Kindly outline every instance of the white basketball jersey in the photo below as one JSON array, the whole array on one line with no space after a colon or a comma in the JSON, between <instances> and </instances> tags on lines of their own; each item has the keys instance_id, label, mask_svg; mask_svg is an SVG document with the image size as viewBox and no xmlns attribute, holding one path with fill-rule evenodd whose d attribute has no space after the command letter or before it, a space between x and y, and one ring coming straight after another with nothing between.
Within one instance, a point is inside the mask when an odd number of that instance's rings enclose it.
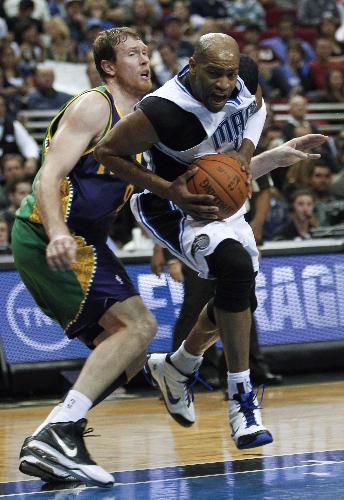
<instances>
[{"instance_id":1,"label":"white basketball jersey","mask_svg":"<svg viewBox=\"0 0 344 500\"><path fill-rule=\"evenodd\" d=\"M201 143L185 151L177 151L172 149L161 143L154 144L156 147L175 160L185 165L190 165L195 159L208 154L221 153L239 149L242 142L245 128L249 117L256 112L257 107L255 96L251 94L240 77L237 80L237 87L238 93L236 97L228 100L222 110L214 113L209 111L201 102L195 99L183 83L181 79L188 70L188 66L172 79L165 83L162 87L150 94L144 97L155 96L170 100L181 108L188 112L193 113L201 123L207 135Z\"/></svg>"}]
</instances>

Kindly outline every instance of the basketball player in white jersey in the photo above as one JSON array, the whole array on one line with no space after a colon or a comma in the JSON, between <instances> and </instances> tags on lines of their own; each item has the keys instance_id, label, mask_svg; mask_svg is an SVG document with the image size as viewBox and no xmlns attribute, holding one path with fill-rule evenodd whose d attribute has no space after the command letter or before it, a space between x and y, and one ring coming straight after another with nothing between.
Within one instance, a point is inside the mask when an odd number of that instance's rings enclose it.
<instances>
[{"instance_id":1,"label":"basketball player in white jersey","mask_svg":"<svg viewBox=\"0 0 344 500\"><path fill-rule=\"evenodd\" d=\"M137 220L153 238L206 279L217 278L217 287L214 299L208 306L195 330L201 325L204 335L193 336L193 350L187 350L184 344L174 355L155 354L148 359L147 370L161 389L169 412L182 424L189 425L196 419L189 390L202 359L202 352L219 335L223 343L228 369L229 417L234 442L239 449L252 448L272 442L272 435L262 424L259 404L251 386L249 367L249 339L252 311L256 308L255 277L258 270L258 253L251 228L244 218L244 207L228 219L220 220L210 198L200 207L188 199L186 182L195 170L186 172L195 159L209 153L227 153L239 160L244 168L248 168L264 124L266 113L257 84L258 72L253 61L247 60L247 82L238 76L241 61L238 45L232 37L219 33L204 35L198 43L187 67L161 88L145 97L138 105L136 111L118 123L96 148L96 158L124 179L148 191L132 196L131 207ZM279 165L266 158L252 167L253 177L261 176ZM140 169L128 156L148 150L147 162L153 171ZM326 140L322 135L306 143L311 147Z\"/></svg>"}]
</instances>

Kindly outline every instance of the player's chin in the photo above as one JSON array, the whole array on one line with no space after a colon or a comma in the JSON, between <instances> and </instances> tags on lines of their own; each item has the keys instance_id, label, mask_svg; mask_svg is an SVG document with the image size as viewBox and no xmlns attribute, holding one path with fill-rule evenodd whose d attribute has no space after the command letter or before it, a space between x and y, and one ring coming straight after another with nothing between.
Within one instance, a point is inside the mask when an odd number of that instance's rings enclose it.
<instances>
[{"instance_id":1,"label":"player's chin","mask_svg":"<svg viewBox=\"0 0 344 500\"><path fill-rule=\"evenodd\" d=\"M152 82L150 78L143 78L143 76L140 80L139 85L142 92L145 93L151 90L152 86Z\"/></svg>"}]
</instances>

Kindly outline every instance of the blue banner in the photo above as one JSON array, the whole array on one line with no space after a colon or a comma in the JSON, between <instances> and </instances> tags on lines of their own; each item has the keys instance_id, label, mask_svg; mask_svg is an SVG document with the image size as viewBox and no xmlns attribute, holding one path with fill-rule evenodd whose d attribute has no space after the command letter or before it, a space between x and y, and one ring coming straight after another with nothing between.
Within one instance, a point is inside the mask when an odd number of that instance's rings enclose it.
<instances>
[{"instance_id":1,"label":"blue banner","mask_svg":"<svg viewBox=\"0 0 344 500\"><path fill-rule=\"evenodd\" d=\"M338 254L304 255L281 257L266 257L261 260L261 270L257 279L257 296L259 305L256 314L259 335L261 344L269 345L338 340L344 340L344 255ZM76 340L70 341L65 337L61 328L41 312L25 288L17 271L1 271L0 290L0 335L7 362L14 363L85 358L89 352L83 344ZM165 273L159 278L151 274L149 264L126 264L128 272L148 308L154 313L158 323L158 334L149 347L149 351L165 352L170 350L173 328L183 300L183 285L175 282Z\"/></svg>"}]
</instances>

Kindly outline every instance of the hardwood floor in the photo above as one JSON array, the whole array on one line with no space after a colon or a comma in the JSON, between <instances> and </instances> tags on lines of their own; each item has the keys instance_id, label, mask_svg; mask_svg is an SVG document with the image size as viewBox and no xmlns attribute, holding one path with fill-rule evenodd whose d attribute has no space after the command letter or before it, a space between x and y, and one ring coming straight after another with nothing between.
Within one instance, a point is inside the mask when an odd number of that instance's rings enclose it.
<instances>
[{"instance_id":1,"label":"hardwood floor","mask_svg":"<svg viewBox=\"0 0 344 500\"><path fill-rule=\"evenodd\" d=\"M197 422L190 428L182 428L168 415L162 402L158 397L131 397L105 402L90 412L89 423L97 437L84 438L94 459L111 472L116 471L210 462L266 456L329 450L344 449L343 417L344 413L344 381L326 383L270 388L265 391L264 399L263 420L274 436L274 442L264 447L242 452L236 449L231 439L227 419L227 404L224 400L222 392L204 393L196 394ZM25 437L31 433L47 414L50 407L36 407L0 409L0 481L15 481L29 478L18 471L18 457L21 445Z\"/></svg>"}]
</instances>

